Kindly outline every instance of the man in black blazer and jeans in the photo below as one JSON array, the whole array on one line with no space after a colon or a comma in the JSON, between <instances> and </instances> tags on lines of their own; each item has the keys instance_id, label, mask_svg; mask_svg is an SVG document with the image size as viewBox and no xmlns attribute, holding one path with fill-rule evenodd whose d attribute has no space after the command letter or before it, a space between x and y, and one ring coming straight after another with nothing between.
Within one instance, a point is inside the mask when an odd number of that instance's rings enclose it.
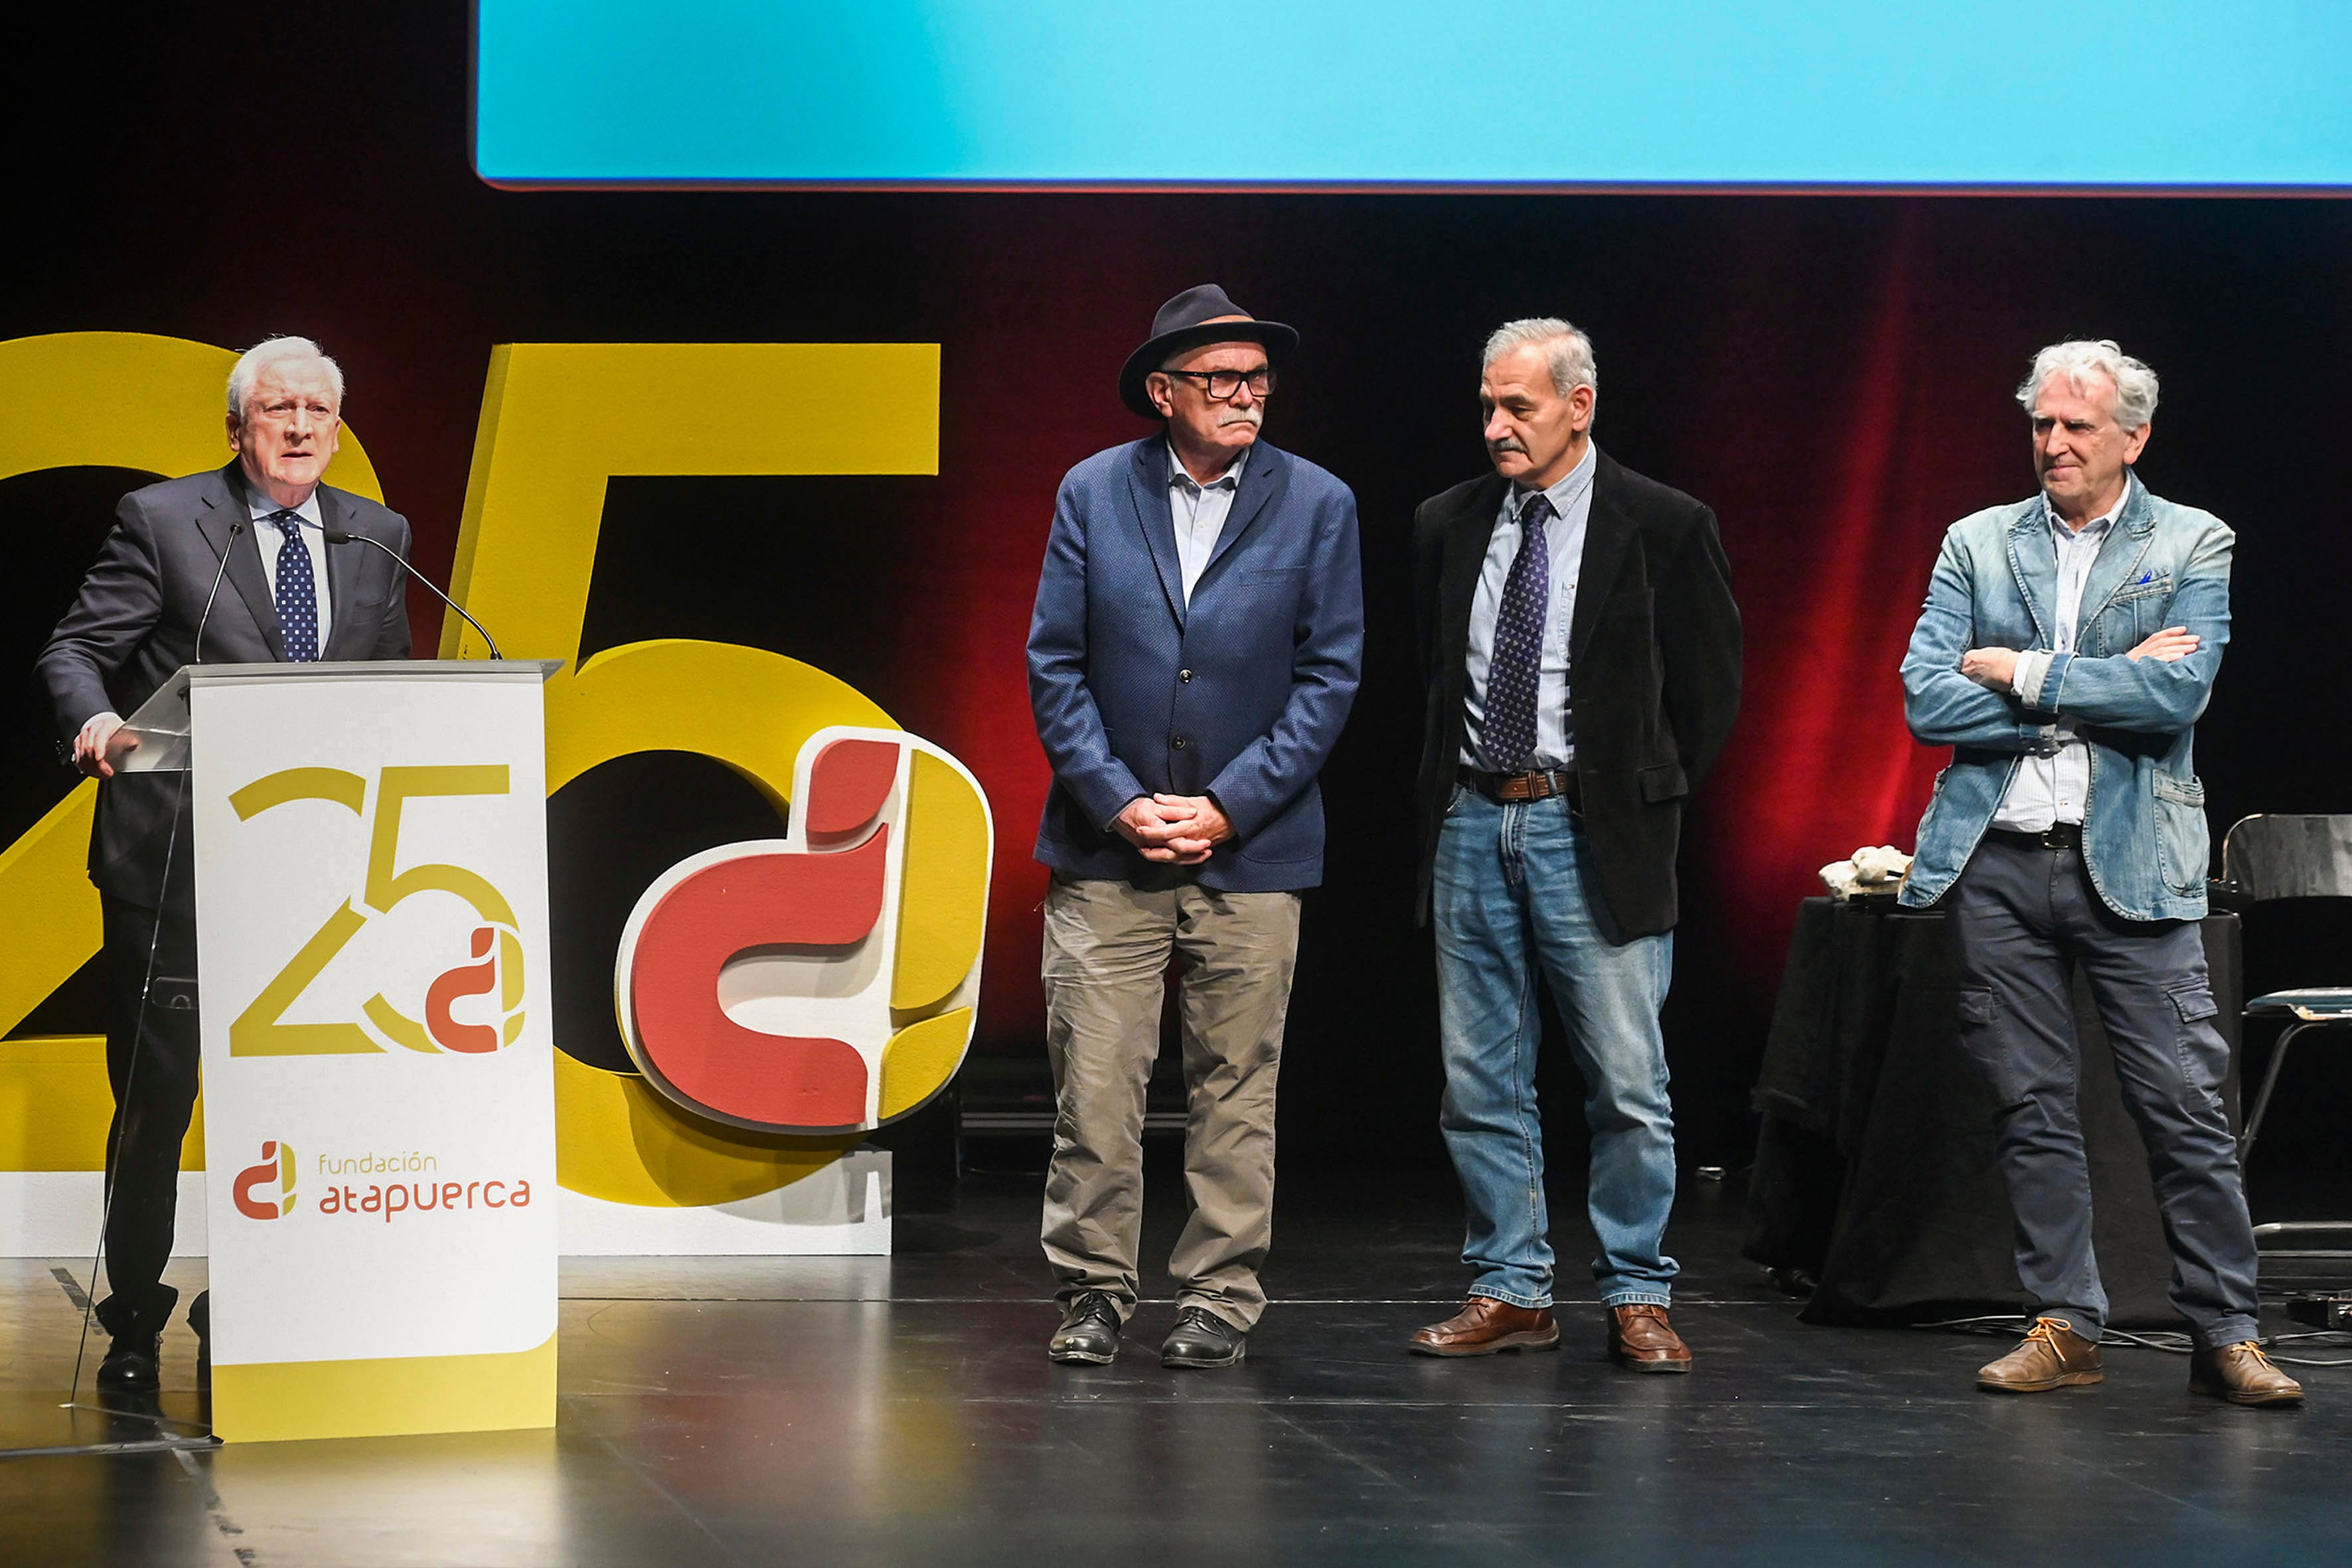
<instances>
[{"instance_id":1,"label":"man in black blazer and jeans","mask_svg":"<svg viewBox=\"0 0 2352 1568\"><path fill-rule=\"evenodd\" d=\"M242 355L228 379L227 438L236 456L223 468L148 486L121 499L112 531L36 667L70 764L101 781L89 870L101 895L110 1078L117 1105L108 1143L107 1297L96 1310L113 1342L99 1370L100 1387L128 1393L156 1389L160 1334L177 1300L160 1279L173 1239L179 1157L199 1082L193 837L184 773L117 772L136 743L121 724L183 664L406 658L411 647L404 574L393 560L354 540L330 546L328 530L372 539L405 557L411 536L405 519L375 502L320 482L339 442L342 373L310 339L279 336ZM188 1315L201 1337L208 1328L201 1295Z\"/></svg>"},{"instance_id":2,"label":"man in black blazer and jeans","mask_svg":"<svg viewBox=\"0 0 2352 1568\"><path fill-rule=\"evenodd\" d=\"M1488 339L1480 390L1493 473L1435 496L1418 510L1412 541L1419 646L1427 695L1419 795L1423 834L1419 899L1435 925L1446 1091L1440 1121L1469 1209L1464 1260L1476 1271L1464 1311L1412 1337L1414 1352L1449 1357L1558 1347L1534 1068L1541 1034L1535 976L1549 984L1583 1080L1592 1144L1588 1209L1601 1248L1593 1263L1612 1362L1640 1372L1686 1373L1692 1358L1666 1316L1675 1264L1662 1249L1676 1176L1660 1012L1670 980L1682 805L1721 750L1738 708L1741 630L1713 513L1693 499L1622 468L1591 444L1597 376L1590 340L1565 321L1542 318L1508 323Z\"/></svg>"}]
</instances>

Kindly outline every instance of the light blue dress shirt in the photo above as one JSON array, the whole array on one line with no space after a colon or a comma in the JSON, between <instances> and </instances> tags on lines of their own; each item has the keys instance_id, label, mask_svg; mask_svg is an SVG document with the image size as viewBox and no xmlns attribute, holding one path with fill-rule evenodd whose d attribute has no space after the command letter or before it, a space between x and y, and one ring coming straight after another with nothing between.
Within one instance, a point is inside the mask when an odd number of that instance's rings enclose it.
<instances>
[{"instance_id":1,"label":"light blue dress shirt","mask_svg":"<svg viewBox=\"0 0 2352 1568\"><path fill-rule=\"evenodd\" d=\"M1992 828L2040 834L2057 823L2081 824L2084 818L2090 778L2090 752L2073 719L2060 718L2044 731L2061 743L2053 756L2024 756L1991 819ZM2109 510L2077 531L2068 526L2043 497L2044 514L2052 535L2057 566L2053 649L2021 652L2012 679L2011 692L2021 694L2038 689L2053 655L2075 651L2082 597L2089 575L2129 494L2129 485Z\"/></svg>"},{"instance_id":2,"label":"light blue dress shirt","mask_svg":"<svg viewBox=\"0 0 2352 1568\"><path fill-rule=\"evenodd\" d=\"M317 602L317 638L321 658L331 631L332 606L327 581L326 545L321 530L324 525L315 489L299 508L293 509L308 526L296 527L310 558L313 587ZM277 599L278 558L283 541L280 524L266 521L280 508L264 496L247 495L257 543L274 605Z\"/></svg>"},{"instance_id":3,"label":"light blue dress shirt","mask_svg":"<svg viewBox=\"0 0 2352 1568\"><path fill-rule=\"evenodd\" d=\"M1171 466L1170 500L1184 599L1187 608L1193 590L1212 555L1237 491L1239 472L1249 448L1244 447L1223 471L1204 486L1193 480L1171 442L1169 455Z\"/></svg>"},{"instance_id":4,"label":"light blue dress shirt","mask_svg":"<svg viewBox=\"0 0 2352 1568\"><path fill-rule=\"evenodd\" d=\"M1570 680L1570 631L1590 514L1591 487L1597 466L1597 447L1589 442L1577 466L1542 493L1550 499L1554 513L1546 522L1550 601L1542 646L1537 697L1536 746L1525 766L1531 770L1571 768L1575 760ZM1534 491L1509 487L1489 542L1471 610L1466 659L1465 726L1461 762L1484 772L1501 771L1481 750L1484 701L1503 590L1523 536L1519 514Z\"/></svg>"}]
</instances>

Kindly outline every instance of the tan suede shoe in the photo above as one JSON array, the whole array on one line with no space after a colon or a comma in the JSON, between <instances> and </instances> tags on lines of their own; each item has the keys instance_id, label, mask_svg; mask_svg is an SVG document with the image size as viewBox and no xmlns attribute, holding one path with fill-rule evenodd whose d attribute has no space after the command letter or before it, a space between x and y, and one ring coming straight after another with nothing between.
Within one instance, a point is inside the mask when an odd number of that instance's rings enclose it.
<instances>
[{"instance_id":1,"label":"tan suede shoe","mask_svg":"<svg viewBox=\"0 0 2352 1568\"><path fill-rule=\"evenodd\" d=\"M1503 1352L1557 1350L1560 1337L1557 1323L1549 1309L1528 1309L1474 1294L1454 1318L1416 1331L1408 1344L1414 1353L1447 1357L1486 1355Z\"/></svg>"},{"instance_id":2,"label":"tan suede shoe","mask_svg":"<svg viewBox=\"0 0 2352 1568\"><path fill-rule=\"evenodd\" d=\"M2254 1405L2299 1404L2304 1393L2298 1383L2276 1367L2253 1341L2214 1348L2200 1348L2192 1352L2188 1387L2191 1394L2214 1396L2234 1404Z\"/></svg>"},{"instance_id":3,"label":"tan suede shoe","mask_svg":"<svg viewBox=\"0 0 2352 1568\"><path fill-rule=\"evenodd\" d=\"M1980 1369L1976 1377L1979 1388L2007 1393L2043 1392L2062 1387L2095 1384L2103 1381L2101 1353L2097 1343L2076 1333L2067 1320L2040 1317L2016 1349Z\"/></svg>"},{"instance_id":4,"label":"tan suede shoe","mask_svg":"<svg viewBox=\"0 0 2352 1568\"><path fill-rule=\"evenodd\" d=\"M1671 1326L1666 1310L1656 1305L1636 1304L1611 1309L1607 1345L1608 1358L1618 1366L1646 1373L1683 1373L1691 1371L1693 1355Z\"/></svg>"}]
</instances>

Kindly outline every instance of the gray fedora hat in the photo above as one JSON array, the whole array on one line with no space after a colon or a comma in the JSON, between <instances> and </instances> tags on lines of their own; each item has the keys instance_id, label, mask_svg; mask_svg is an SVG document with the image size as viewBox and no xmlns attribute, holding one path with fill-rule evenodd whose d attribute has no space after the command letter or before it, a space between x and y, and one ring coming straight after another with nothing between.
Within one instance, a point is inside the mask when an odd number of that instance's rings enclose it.
<instances>
[{"instance_id":1,"label":"gray fedora hat","mask_svg":"<svg viewBox=\"0 0 2352 1568\"><path fill-rule=\"evenodd\" d=\"M1232 301L1220 285L1203 284L1186 289L1163 304L1154 317L1150 338L1129 356L1119 376L1119 396L1126 406L1144 418L1156 419L1161 416L1146 394L1147 376L1160 368L1171 354L1206 343L1234 341L1259 342L1266 350L1269 363L1278 367L1297 346L1299 334L1286 324L1255 319Z\"/></svg>"}]
</instances>

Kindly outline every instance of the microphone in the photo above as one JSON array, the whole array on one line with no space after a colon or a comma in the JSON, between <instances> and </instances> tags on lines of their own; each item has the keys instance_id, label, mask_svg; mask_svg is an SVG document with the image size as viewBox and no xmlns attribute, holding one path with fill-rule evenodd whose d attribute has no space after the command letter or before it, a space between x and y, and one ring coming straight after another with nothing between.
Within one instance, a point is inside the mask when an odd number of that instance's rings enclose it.
<instances>
[{"instance_id":1,"label":"microphone","mask_svg":"<svg viewBox=\"0 0 2352 1568\"><path fill-rule=\"evenodd\" d=\"M202 639L236 542L247 526L245 520L232 521L226 545L224 549L196 629L192 663L202 664Z\"/></svg>"},{"instance_id":2,"label":"microphone","mask_svg":"<svg viewBox=\"0 0 2352 1568\"><path fill-rule=\"evenodd\" d=\"M488 648L491 660L503 659L495 641L479 622L422 574L418 572L398 552L371 537L331 526L322 526L320 531L325 542L331 545L356 542L370 545L389 558L410 576L425 586L480 634Z\"/></svg>"}]
</instances>

